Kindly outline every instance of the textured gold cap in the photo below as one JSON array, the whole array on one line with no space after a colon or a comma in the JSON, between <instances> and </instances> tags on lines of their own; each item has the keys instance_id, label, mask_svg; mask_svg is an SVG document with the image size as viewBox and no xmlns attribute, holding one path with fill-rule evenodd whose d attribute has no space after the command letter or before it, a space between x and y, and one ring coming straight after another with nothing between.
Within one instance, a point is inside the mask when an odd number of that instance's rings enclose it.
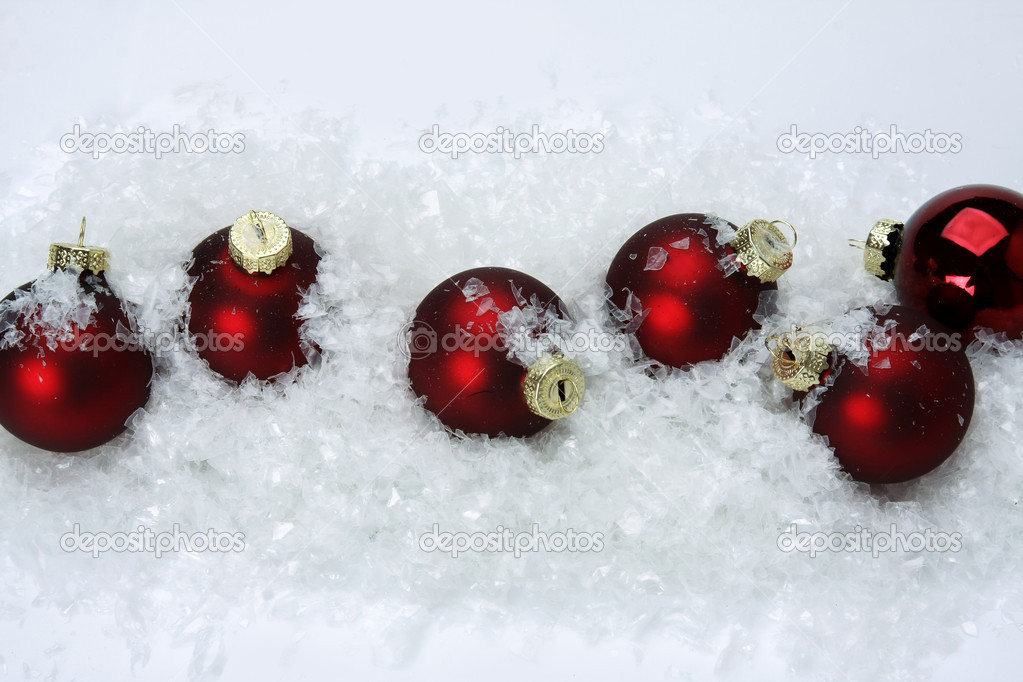
<instances>
[{"instance_id":1,"label":"textured gold cap","mask_svg":"<svg viewBox=\"0 0 1023 682\"><path fill-rule=\"evenodd\" d=\"M577 409L582 399L585 389L585 378L580 368L575 362L561 356L552 355L543 357L530 367L523 383L524 398L530 410L539 416L554 420L566 417Z\"/></svg>"},{"instance_id":2,"label":"textured gold cap","mask_svg":"<svg viewBox=\"0 0 1023 682\"><path fill-rule=\"evenodd\" d=\"M871 229L864 246L864 266L866 270L883 280L889 280L893 278L894 274L896 256L901 248L904 224L890 219L883 219L877 221Z\"/></svg>"},{"instance_id":3,"label":"textured gold cap","mask_svg":"<svg viewBox=\"0 0 1023 682\"><path fill-rule=\"evenodd\" d=\"M291 230L281 217L266 211L250 211L238 219L232 227L229 234L229 251L232 258L237 265L250 273L260 272L268 275L286 263L293 249Z\"/></svg>"},{"instance_id":4,"label":"textured gold cap","mask_svg":"<svg viewBox=\"0 0 1023 682\"><path fill-rule=\"evenodd\" d=\"M793 257L792 252L796 244L797 236L794 226L783 220L768 221L763 219L755 219L740 229L731 244L736 253L737 260L746 267L747 274L758 279L763 283L774 282L792 265ZM791 245L777 225L787 225L792 232L793 239Z\"/></svg>"},{"instance_id":5,"label":"textured gold cap","mask_svg":"<svg viewBox=\"0 0 1023 682\"><path fill-rule=\"evenodd\" d=\"M830 366L830 357L834 350L823 334L802 330L798 330L792 334L770 337L765 341L773 356L772 368L776 377L787 386L797 391L807 391L820 383L823 376Z\"/></svg>"},{"instance_id":6,"label":"textured gold cap","mask_svg":"<svg viewBox=\"0 0 1023 682\"><path fill-rule=\"evenodd\" d=\"M51 270L83 270L98 274L107 269L109 258L109 251L103 248L84 245L84 238L86 222L83 216L78 244L64 243L52 243L49 248L47 267Z\"/></svg>"}]
</instances>

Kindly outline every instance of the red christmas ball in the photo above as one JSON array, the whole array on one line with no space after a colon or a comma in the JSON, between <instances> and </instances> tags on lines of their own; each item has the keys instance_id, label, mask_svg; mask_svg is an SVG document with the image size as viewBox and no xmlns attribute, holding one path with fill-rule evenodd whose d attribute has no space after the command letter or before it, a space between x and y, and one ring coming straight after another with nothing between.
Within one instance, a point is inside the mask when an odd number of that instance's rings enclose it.
<instances>
[{"instance_id":1,"label":"red christmas ball","mask_svg":"<svg viewBox=\"0 0 1023 682\"><path fill-rule=\"evenodd\" d=\"M479 267L456 274L435 287L419 305L405 338L409 355L408 373L413 393L425 399L425 407L438 416L448 428L469 433L522 437L531 435L576 409L584 392L584 379L577 365L539 342L552 320L568 318L563 301L546 285L525 273L501 267ZM531 364L511 351L524 350L522 357L533 357Z\"/></svg>"},{"instance_id":2,"label":"red christmas ball","mask_svg":"<svg viewBox=\"0 0 1023 682\"><path fill-rule=\"evenodd\" d=\"M190 308L188 329L198 354L212 370L230 380L240 382L250 373L262 380L307 364L309 359L300 334L300 321L295 317L304 293L315 282L320 256L313 240L272 213L260 211L241 216L235 224L217 231L194 248L188 274L196 280L188 297Z\"/></svg>"},{"instance_id":3,"label":"red christmas ball","mask_svg":"<svg viewBox=\"0 0 1023 682\"><path fill-rule=\"evenodd\" d=\"M945 191L930 199L912 215L903 227L894 221L880 221L871 233L866 256L869 269L886 279L893 277L901 303L925 312L948 327L966 331L970 340L979 328L1005 333L1011 338L1023 338L1023 195L1005 188L989 185L969 185Z\"/></svg>"},{"instance_id":4,"label":"red christmas ball","mask_svg":"<svg viewBox=\"0 0 1023 682\"><path fill-rule=\"evenodd\" d=\"M119 298L113 294L98 262L106 262L105 250L59 243L51 247L51 261L57 256L56 268L76 266L94 267L98 274L87 269L76 272L59 271L19 287L0 302L0 425L13 435L34 446L56 452L78 452L102 445L123 432L131 415L148 402L154 369L151 357L131 331L133 327Z\"/></svg>"},{"instance_id":5,"label":"red christmas ball","mask_svg":"<svg viewBox=\"0 0 1023 682\"><path fill-rule=\"evenodd\" d=\"M933 470L951 456L965 436L973 414L976 387L971 367L963 348L962 335L939 326L924 313L904 306L893 306L887 310L874 310L874 326L862 331L852 348L830 344L820 335L805 337L798 333L786 342L788 350L775 355L774 369L778 377L797 390L799 399L819 401L809 412L814 432L826 437L843 469L856 480L869 483L895 483L911 480Z\"/></svg>"},{"instance_id":6,"label":"red christmas ball","mask_svg":"<svg viewBox=\"0 0 1023 682\"><path fill-rule=\"evenodd\" d=\"M728 222L697 213L688 213L661 218L643 228L626 241L612 261L606 277L610 290L611 312L635 338L647 356L660 363L679 368L707 360L720 359L729 351L734 338L743 339L749 331L761 327L754 317L759 308L762 293L778 289L775 281L791 264L791 247L774 224L762 220L754 221L740 229Z\"/></svg>"}]
</instances>

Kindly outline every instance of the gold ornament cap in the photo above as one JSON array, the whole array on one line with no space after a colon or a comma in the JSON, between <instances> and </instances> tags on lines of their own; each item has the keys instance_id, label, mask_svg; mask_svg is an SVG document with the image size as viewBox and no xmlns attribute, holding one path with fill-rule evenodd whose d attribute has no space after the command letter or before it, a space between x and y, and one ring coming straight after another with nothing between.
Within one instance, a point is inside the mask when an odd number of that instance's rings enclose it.
<instances>
[{"instance_id":1,"label":"gold ornament cap","mask_svg":"<svg viewBox=\"0 0 1023 682\"><path fill-rule=\"evenodd\" d=\"M549 355L541 358L529 368L523 383L524 398L530 410L537 415L552 420L560 419L574 412L581 402L585 389L585 380L583 372L575 362L560 355Z\"/></svg>"},{"instance_id":2,"label":"gold ornament cap","mask_svg":"<svg viewBox=\"0 0 1023 682\"><path fill-rule=\"evenodd\" d=\"M97 274L106 270L109 264L109 251L99 247L84 245L84 238L86 226L86 218L83 216L77 244L67 243L52 243L49 248L47 266L51 271L62 270L88 271Z\"/></svg>"},{"instance_id":3,"label":"gold ornament cap","mask_svg":"<svg viewBox=\"0 0 1023 682\"><path fill-rule=\"evenodd\" d=\"M793 260L793 252L798 237L795 229L789 222L782 220L769 221L764 219L755 219L740 229L731 244L736 253L737 260L746 267L747 274L758 279L762 283L774 282L791 267ZM790 244L784 233L779 229L778 225L785 225L791 230L792 240Z\"/></svg>"},{"instance_id":4,"label":"gold ornament cap","mask_svg":"<svg viewBox=\"0 0 1023 682\"><path fill-rule=\"evenodd\" d=\"M798 330L791 334L769 337L765 342L773 357L772 368L777 379L794 390L804 392L809 390L820 383L823 376L830 366L830 358L835 349L828 343L823 333L806 330Z\"/></svg>"},{"instance_id":5,"label":"gold ornament cap","mask_svg":"<svg viewBox=\"0 0 1023 682\"><path fill-rule=\"evenodd\" d=\"M864 251L864 266L867 271L881 279L887 281L893 279L897 255L901 249L904 229L903 223L888 219L883 219L877 221L871 229L866 241L852 240L854 246L861 244Z\"/></svg>"},{"instance_id":6,"label":"gold ornament cap","mask_svg":"<svg viewBox=\"0 0 1023 682\"><path fill-rule=\"evenodd\" d=\"M229 235L229 251L234 263L251 274L258 273L269 274L286 263L292 252L293 246L291 230L283 219L271 212L250 210L246 215L240 216L231 228Z\"/></svg>"}]
</instances>

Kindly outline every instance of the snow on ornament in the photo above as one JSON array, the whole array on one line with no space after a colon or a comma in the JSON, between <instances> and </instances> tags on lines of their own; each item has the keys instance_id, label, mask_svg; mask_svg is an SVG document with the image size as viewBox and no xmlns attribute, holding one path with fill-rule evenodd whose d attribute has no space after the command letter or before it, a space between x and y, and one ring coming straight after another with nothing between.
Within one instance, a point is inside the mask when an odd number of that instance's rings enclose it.
<instances>
[{"instance_id":1,"label":"snow on ornament","mask_svg":"<svg viewBox=\"0 0 1023 682\"><path fill-rule=\"evenodd\" d=\"M125 431L128 420L149 401L154 365L123 302L115 295L106 277L109 255L106 249L84 245L85 221L83 217L78 244L56 243L50 246L48 264L51 272L10 292L0 303L0 424L10 433L33 446L56 452L80 452L102 445Z\"/></svg>"},{"instance_id":2,"label":"snow on ornament","mask_svg":"<svg viewBox=\"0 0 1023 682\"><path fill-rule=\"evenodd\" d=\"M864 324L857 325L851 333L826 332L819 328L804 328L769 338L775 376L792 390L814 432L826 437L843 469L855 480L870 483L894 483L908 481L930 472L949 458L963 440L971 422L975 398L975 382L962 334L939 326L923 312L904 306L875 306L849 314L867 313Z\"/></svg>"},{"instance_id":3,"label":"snow on ornament","mask_svg":"<svg viewBox=\"0 0 1023 682\"><path fill-rule=\"evenodd\" d=\"M605 278L610 290L610 313L626 333L633 333L644 354L661 364L679 368L724 357L736 338L743 339L750 330L761 327L754 316L760 308L762 294L777 291L776 280L791 266L796 237L791 225L784 221L755 220L740 228L722 219L698 213L671 215L648 224L627 240L613 259ZM784 225L793 231L791 243L778 227Z\"/></svg>"},{"instance_id":4,"label":"snow on ornament","mask_svg":"<svg viewBox=\"0 0 1023 682\"><path fill-rule=\"evenodd\" d=\"M402 341L409 355L408 373L412 390L449 429L466 433L528 437L578 409L586 384L581 368L558 349L557 337L570 321L564 302L548 286L526 274L503 267L477 267L454 275L437 285L419 305Z\"/></svg>"}]
</instances>

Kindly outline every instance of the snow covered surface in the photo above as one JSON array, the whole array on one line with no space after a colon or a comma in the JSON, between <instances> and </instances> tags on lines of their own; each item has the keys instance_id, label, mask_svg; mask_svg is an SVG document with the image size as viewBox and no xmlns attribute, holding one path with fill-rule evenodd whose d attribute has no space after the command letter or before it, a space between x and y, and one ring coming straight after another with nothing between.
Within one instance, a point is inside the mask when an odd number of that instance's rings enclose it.
<instances>
[{"instance_id":1,"label":"snow covered surface","mask_svg":"<svg viewBox=\"0 0 1023 682\"><path fill-rule=\"evenodd\" d=\"M183 310L183 264L194 244L251 208L274 211L316 239L327 254L302 314L324 358L276 386L220 382L184 349L161 353L151 402L124 436L84 458L41 453L0 431L0 677L57 679L493 678L698 679L1014 679L1023 642L1021 405L1023 350L1011 344L976 349L977 407L966 441L951 461L917 482L875 489L850 482L769 376L766 330L738 344L723 361L653 376L624 343L586 354L587 394L579 412L530 440L451 438L408 390L398 334L419 301L443 277L480 264L518 268L546 282L585 319L601 320L604 271L621 243L642 226L671 212L709 212L739 225L755 218L786 219L800 231L794 267L782 277L771 327L832 319L851 308L893 299L893 287L868 276L846 238L863 238L876 218L905 218L928 197L953 185L982 182L1023 189L1018 113L1023 15L1017 5L936 3L902 10L881 2L630 8L609 3L488 8L469 3L321 8L315 3L179 3L22 5L1 8L0 80L7 105L0 112L0 228L7 244L0 295L42 274L49 242L74 240L82 214L89 218L88 241L111 249L111 285L138 306L144 327L169 332ZM808 133L903 132L961 136L958 153L783 152L779 139L795 126ZM60 540L77 526L82 533L243 534L242 551L67 553ZM602 145L574 153L423 153L423 135L440 133L586 133ZM800 533L959 533L959 551L785 552L782 537L795 523ZM423 536L500 531L530 534L585 533L601 539L600 551L428 552ZM228 152L67 153L75 126L90 134L217 133Z\"/></svg>"}]
</instances>

